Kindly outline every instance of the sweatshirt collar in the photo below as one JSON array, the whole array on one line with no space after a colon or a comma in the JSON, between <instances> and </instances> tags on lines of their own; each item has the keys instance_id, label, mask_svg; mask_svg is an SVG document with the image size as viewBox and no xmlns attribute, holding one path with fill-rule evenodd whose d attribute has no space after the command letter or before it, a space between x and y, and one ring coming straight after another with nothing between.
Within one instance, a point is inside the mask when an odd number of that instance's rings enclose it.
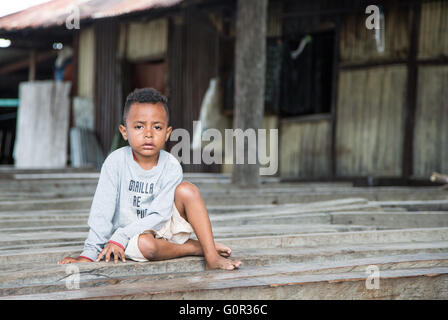
<instances>
[{"instance_id":1,"label":"sweatshirt collar","mask_svg":"<svg viewBox=\"0 0 448 320\"><path fill-rule=\"evenodd\" d=\"M153 175L159 172L160 171L166 156L165 153L167 151L161 150L160 149L159 157L157 163L158 164L149 170L146 170L141 167L136 161L131 147L129 145L128 147L128 159L131 164L131 166L135 169L138 174L147 175Z\"/></svg>"}]
</instances>

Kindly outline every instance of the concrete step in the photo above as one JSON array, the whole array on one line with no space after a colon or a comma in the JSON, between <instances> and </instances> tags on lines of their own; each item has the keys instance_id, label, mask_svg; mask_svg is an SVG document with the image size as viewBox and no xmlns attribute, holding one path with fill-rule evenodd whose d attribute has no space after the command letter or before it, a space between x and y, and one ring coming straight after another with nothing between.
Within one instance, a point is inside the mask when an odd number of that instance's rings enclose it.
<instances>
[{"instance_id":1,"label":"concrete step","mask_svg":"<svg viewBox=\"0 0 448 320\"><path fill-rule=\"evenodd\" d=\"M278 212L273 213L269 212L247 211L242 213L238 212L225 214L216 214L212 213L210 218L213 227L230 226L260 225L267 224L296 224L300 225L315 224L331 224L346 225L373 226L379 229L393 228L442 227L448 227L448 212L442 211L404 212L398 212L360 211L350 212L351 208L344 207L335 209L330 212L324 212L308 213L309 210L303 209L293 214L285 213L280 208ZM75 231L85 231L87 227L88 213L80 214L66 214L59 212L49 216L46 211L40 215L26 214L21 214L19 220L16 214L4 215L0 215L0 232L27 232L35 230L50 230L65 229ZM336 211L341 209L343 212Z\"/></svg>"},{"instance_id":2,"label":"concrete step","mask_svg":"<svg viewBox=\"0 0 448 320\"><path fill-rule=\"evenodd\" d=\"M231 197L223 196L223 194L202 194L209 204L218 204L225 205L228 203L253 205L268 204L302 203L311 202L336 200L343 198L350 198L355 197L368 199L370 201L385 201L393 199L396 200L433 200L435 199L446 200L446 191L439 191L432 193L425 191L414 191L391 193L386 191L368 192L364 191L354 192L342 192L332 191L334 192L320 193L301 193L293 192L287 193L283 192L279 193L267 192L262 196L256 197L248 197L244 194L236 195L231 195Z\"/></svg>"},{"instance_id":3,"label":"concrete step","mask_svg":"<svg viewBox=\"0 0 448 320\"><path fill-rule=\"evenodd\" d=\"M326 224L305 224L301 225L297 224L266 224L260 225L223 226L213 227L213 232L215 237L245 237L249 236L291 234L300 233L333 232L360 231L363 230L376 230L375 226L338 225ZM22 227L0 228L0 232L6 236L12 234L20 234L46 232L64 232L68 233L75 232L88 232L89 228L87 224L70 225L59 225L34 227Z\"/></svg>"},{"instance_id":4,"label":"concrete step","mask_svg":"<svg viewBox=\"0 0 448 320\"><path fill-rule=\"evenodd\" d=\"M409 211L448 211L448 192L443 199L433 200L421 200L399 201L372 201L371 204L375 204L383 207L387 207L391 208L396 207L405 208Z\"/></svg>"},{"instance_id":5,"label":"concrete step","mask_svg":"<svg viewBox=\"0 0 448 320\"><path fill-rule=\"evenodd\" d=\"M234 250L243 250L250 249L304 247L320 247L331 246L336 244L350 248L355 244L360 245L365 245L380 244L391 245L395 243L422 242L433 242L448 241L448 228L422 228L420 229L410 229L375 231L365 231L305 234L293 235L252 237L238 238L216 238L216 241L227 245ZM50 261L56 262L66 256L78 256L82 250L82 246L76 245L70 245L74 242L81 243L85 242L85 234L83 237L78 234L63 234L59 235L50 232L46 234L26 234L21 237L17 234L16 239L4 239L0 243L0 247L19 245L24 246L28 243L43 245L37 248L34 246L28 249L4 250L0 251L0 266L7 264L28 263L38 264ZM46 247L48 244L65 242L68 241L66 247Z\"/></svg>"},{"instance_id":6,"label":"concrete step","mask_svg":"<svg viewBox=\"0 0 448 320\"><path fill-rule=\"evenodd\" d=\"M389 244L403 242L420 242L443 241L448 240L448 228L412 228L410 229L363 231L332 233L299 234L297 235L263 237L250 237L234 239L219 239L220 241L233 248L255 248L305 246L327 246L336 243L343 245L385 243Z\"/></svg>"},{"instance_id":7,"label":"concrete step","mask_svg":"<svg viewBox=\"0 0 448 320\"><path fill-rule=\"evenodd\" d=\"M313 214L275 215L262 216L254 214L254 217L248 216L237 220L230 217L223 218L211 216L210 218L213 227L218 226L231 226L252 224L257 225L269 223L272 224L318 224L331 223L331 218L328 214L322 213L311 213ZM88 214L81 216L74 216L75 220L65 216L60 218L58 216L50 217L39 217L15 219L4 219L0 218L0 230L14 228L18 228L30 226L29 228L34 228L54 226L64 226L87 227Z\"/></svg>"},{"instance_id":8,"label":"concrete step","mask_svg":"<svg viewBox=\"0 0 448 320\"><path fill-rule=\"evenodd\" d=\"M351 269L356 268L352 261L363 259L376 259L382 257L398 259L397 257L408 257L406 261L413 261L419 257L423 260L430 260L437 256L446 258L448 254L448 242L435 242L433 243L419 243L416 247L409 243L403 243L392 245L354 246L349 249L342 246L332 246L320 248L292 248L245 250L235 250L233 256L243 260L244 269L255 267L268 267L272 265L289 265L302 264L308 267L314 266L313 272L336 263L353 263ZM133 277L145 275L159 275L163 278L170 274L173 278L175 273L198 272L204 269L204 261L202 257L184 257L184 258L153 262L139 263L129 261L117 264L101 262L77 264L81 274L81 280L101 280L122 277ZM66 277L66 265L48 264L48 260L46 264L14 264L2 265L0 277L0 288L13 288L31 285L53 284ZM425 264L425 266L434 266L434 264ZM407 264L406 268L411 267Z\"/></svg>"},{"instance_id":9,"label":"concrete step","mask_svg":"<svg viewBox=\"0 0 448 320\"><path fill-rule=\"evenodd\" d=\"M13 251L22 250L35 249L64 247L79 246L81 251L84 244L84 241L80 241L74 240L75 241L66 240L65 241L57 242L52 241L46 242L31 243L23 244L12 244L5 246L0 247L0 252L4 251L8 251L15 250Z\"/></svg>"},{"instance_id":10,"label":"concrete step","mask_svg":"<svg viewBox=\"0 0 448 320\"><path fill-rule=\"evenodd\" d=\"M370 299L374 298L425 299L448 299L448 267L436 267L389 270L381 271L378 290L370 290L366 288L367 277L365 272L349 272L318 274L304 274L297 272L300 267L292 272L285 272L285 269L279 266L261 274L243 270L239 270L231 272L217 272L207 275L159 280L140 280L133 283L126 283L110 284L106 287L91 287L47 293L0 297L6 300L27 299L44 300L75 299L241 299Z\"/></svg>"},{"instance_id":11,"label":"concrete step","mask_svg":"<svg viewBox=\"0 0 448 320\"><path fill-rule=\"evenodd\" d=\"M89 209L85 209L77 210L69 209L71 210L42 210L20 211L6 211L0 212L0 220L3 222L12 221L33 220L33 221L41 219L54 220L63 221L61 220L80 219L88 218L89 214Z\"/></svg>"},{"instance_id":12,"label":"concrete step","mask_svg":"<svg viewBox=\"0 0 448 320\"><path fill-rule=\"evenodd\" d=\"M93 195L88 197L77 197L58 199L13 199L0 201L0 211L13 211L36 210L46 210L50 209L54 210L61 209L76 209L89 208L93 199ZM225 204L227 205L207 205L212 211L221 212L236 211L253 210L257 210L271 208L277 208L280 206L272 205L267 207L265 204L259 205L238 204L234 205ZM347 199L340 199L332 201L325 201L309 204L309 208L362 204L367 204L367 199L349 198ZM260 197L257 196L251 196L256 200ZM295 207L292 205L287 205L284 207Z\"/></svg>"},{"instance_id":13,"label":"concrete step","mask_svg":"<svg viewBox=\"0 0 448 320\"><path fill-rule=\"evenodd\" d=\"M377 205L368 203L366 199L355 199L349 198L347 199L339 199L331 201L325 201L312 203L277 205L267 205L263 204L259 205L219 205L207 204L207 209L210 214L226 214L231 212L244 213L257 211L283 213L310 212L325 211L341 211L339 210L351 211L355 210L360 211L379 211L382 209ZM3 212L11 212L36 210L40 211L51 210L80 210L89 211L93 197L75 197L74 198L54 199L42 199L38 200L24 199L13 201L0 201L0 214ZM227 200L232 202L232 199Z\"/></svg>"},{"instance_id":14,"label":"concrete step","mask_svg":"<svg viewBox=\"0 0 448 320\"><path fill-rule=\"evenodd\" d=\"M96 189L97 184L97 180L90 181L85 179L72 179L70 180L56 180L34 181L16 181L14 180L10 181L4 180L0 181L0 192L19 193L31 193L38 194L43 191L47 193L53 193L72 194L83 193L87 192L92 195L93 195Z\"/></svg>"},{"instance_id":15,"label":"concrete step","mask_svg":"<svg viewBox=\"0 0 448 320\"><path fill-rule=\"evenodd\" d=\"M366 199L341 199L334 201L320 203L298 204L266 205L253 206L247 205L229 205L225 206L217 205L207 205L208 212L212 216L222 214L226 215L235 214L231 219L239 218L245 215L252 215L255 213L268 216L284 214L293 214L328 211L351 211L355 210L362 211L378 211L381 207L369 205ZM66 209L47 209L43 210L38 208L33 208L26 210L17 209L11 210L0 211L0 220L11 219L57 219L88 218L90 208ZM72 199L59 199L58 203ZM33 202L29 200L29 205ZM44 203L47 201L41 201Z\"/></svg>"},{"instance_id":16,"label":"concrete step","mask_svg":"<svg viewBox=\"0 0 448 320\"><path fill-rule=\"evenodd\" d=\"M18 228L30 228L28 229L47 227L55 226L68 227L68 226L75 227L79 226L80 227L87 227L88 216L86 217L82 217L82 219L67 219L69 218L61 219L46 219L42 218L38 219L28 219L30 220L22 219L10 219L4 220L0 219L0 232L11 230ZM30 225L33 227L25 227Z\"/></svg>"},{"instance_id":17,"label":"concrete step","mask_svg":"<svg viewBox=\"0 0 448 320\"><path fill-rule=\"evenodd\" d=\"M367 212L342 212L330 213L331 223L338 224L345 224L349 225L353 224L358 225L362 225L375 226L380 229L393 228L393 229L404 228L419 228L442 227L448 227L448 211L437 211L433 212L424 211L422 212L377 212L373 213Z\"/></svg>"},{"instance_id":18,"label":"concrete step","mask_svg":"<svg viewBox=\"0 0 448 320\"><path fill-rule=\"evenodd\" d=\"M281 224L263 225L223 226L217 227L213 227L213 233L215 238L235 238L242 237L265 236L315 233L344 232L370 230L376 230L374 226L341 225L321 224L309 224L303 225L291 224L279 225ZM89 229L87 225L79 225L77 226L54 226L36 227L4 228L0 229L0 247L15 245L27 246L26 244L51 241L59 241L65 237L65 235L84 234L84 237L66 237L71 241L83 241L87 236ZM191 238L196 239L194 233Z\"/></svg>"},{"instance_id":19,"label":"concrete step","mask_svg":"<svg viewBox=\"0 0 448 320\"><path fill-rule=\"evenodd\" d=\"M38 200L34 199L23 200L23 199L16 201L0 201L0 211L14 211L37 210L59 210L64 209L66 210L73 209L77 210L82 209L89 209L91 205L93 198L91 197L76 197L78 198L60 199L43 199Z\"/></svg>"},{"instance_id":20,"label":"concrete step","mask_svg":"<svg viewBox=\"0 0 448 320\"><path fill-rule=\"evenodd\" d=\"M406 200L447 200L447 190L433 187L418 188L414 187L398 188L387 188L383 187L371 188L353 188L349 186L342 187L336 183L334 186L315 187L307 188L302 185L291 184L286 187L282 184L263 184L257 189L240 189L230 184L208 183L196 183L208 204L225 205L229 203L250 205L288 203L302 203L345 198L364 198L371 201ZM0 194L7 193L18 199L35 198L43 191L48 195L55 194L59 197L67 197L93 195L96 188L97 180L81 179L54 179L52 180L0 180Z\"/></svg>"},{"instance_id":21,"label":"concrete step","mask_svg":"<svg viewBox=\"0 0 448 320\"><path fill-rule=\"evenodd\" d=\"M355 231L376 230L375 226L338 225L326 224L307 224L303 225L293 224L264 224L262 225L253 225L231 226L221 226L213 227L213 233L216 238L232 238L247 237L272 236L298 234L329 233L341 233Z\"/></svg>"}]
</instances>

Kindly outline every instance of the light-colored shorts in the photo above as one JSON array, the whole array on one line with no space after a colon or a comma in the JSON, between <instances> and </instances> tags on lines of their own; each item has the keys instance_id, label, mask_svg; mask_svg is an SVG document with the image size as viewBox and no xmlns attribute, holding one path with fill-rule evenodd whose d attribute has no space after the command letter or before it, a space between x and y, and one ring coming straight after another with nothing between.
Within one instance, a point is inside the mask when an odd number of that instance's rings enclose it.
<instances>
[{"instance_id":1,"label":"light-colored shorts","mask_svg":"<svg viewBox=\"0 0 448 320\"><path fill-rule=\"evenodd\" d=\"M170 242L178 244L183 244L190 238L190 234L194 232L192 227L180 214L177 209L175 204L173 204L173 209L172 216L161 229L157 231L153 230L147 230L142 233L141 234L153 234L155 238L161 238L165 239ZM129 241L127 246L125 250L125 254L126 258L130 259L135 261L142 262L148 261L141 252L138 247L138 240L140 235L139 234L132 237Z\"/></svg>"}]
</instances>

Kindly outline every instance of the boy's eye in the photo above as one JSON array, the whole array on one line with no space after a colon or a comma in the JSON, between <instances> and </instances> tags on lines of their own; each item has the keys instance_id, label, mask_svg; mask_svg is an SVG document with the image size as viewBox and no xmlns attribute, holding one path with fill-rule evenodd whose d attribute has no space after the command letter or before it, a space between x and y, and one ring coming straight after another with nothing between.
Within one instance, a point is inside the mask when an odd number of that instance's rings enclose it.
<instances>
[{"instance_id":1,"label":"boy's eye","mask_svg":"<svg viewBox=\"0 0 448 320\"><path fill-rule=\"evenodd\" d=\"M163 128L161 126L157 125L153 127L157 130L161 130Z\"/></svg>"},{"instance_id":2,"label":"boy's eye","mask_svg":"<svg viewBox=\"0 0 448 320\"><path fill-rule=\"evenodd\" d=\"M141 125L136 125L135 128L137 129L141 129L144 127Z\"/></svg>"}]
</instances>

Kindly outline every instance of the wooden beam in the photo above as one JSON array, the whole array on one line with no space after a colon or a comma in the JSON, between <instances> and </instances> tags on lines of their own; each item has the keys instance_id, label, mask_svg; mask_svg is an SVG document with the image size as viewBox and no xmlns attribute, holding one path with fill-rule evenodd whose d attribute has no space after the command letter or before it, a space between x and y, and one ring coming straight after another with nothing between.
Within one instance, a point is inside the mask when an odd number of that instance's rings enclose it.
<instances>
[{"instance_id":1,"label":"wooden beam","mask_svg":"<svg viewBox=\"0 0 448 320\"><path fill-rule=\"evenodd\" d=\"M0 68L0 75L4 75L10 73L23 69L29 68L30 66L30 58L26 58L26 59L1 67ZM57 52L54 50L42 53L36 55L36 63L38 63L47 60L56 56Z\"/></svg>"},{"instance_id":2,"label":"wooden beam","mask_svg":"<svg viewBox=\"0 0 448 320\"><path fill-rule=\"evenodd\" d=\"M401 64L407 64L409 61L409 59L392 59L394 60L378 61L370 61L368 62L355 64L351 63L340 63L339 65L339 69L342 70L356 70L369 68L387 66Z\"/></svg>"}]
</instances>

